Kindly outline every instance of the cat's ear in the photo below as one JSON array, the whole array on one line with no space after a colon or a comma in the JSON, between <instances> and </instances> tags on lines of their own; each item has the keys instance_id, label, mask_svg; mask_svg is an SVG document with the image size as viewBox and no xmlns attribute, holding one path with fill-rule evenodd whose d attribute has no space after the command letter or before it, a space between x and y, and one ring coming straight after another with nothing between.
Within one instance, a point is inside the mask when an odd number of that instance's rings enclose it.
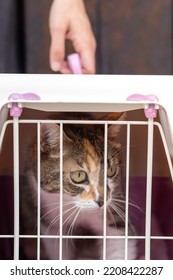
<instances>
[{"instance_id":1,"label":"cat's ear","mask_svg":"<svg viewBox=\"0 0 173 280\"><path fill-rule=\"evenodd\" d=\"M121 121L125 120L126 114L123 112L112 112L114 113L109 113L102 117L101 119L104 120L117 121ZM113 125L109 125L108 132L109 138L110 140L114 140L118 135L122 126L121 124L111 124Z\"/></svg>"},{"instance_id":2,"label":"cat's ear","mask_svg":"<svg viewBox=\"0 0 173 280\"><path fill-rule=\"evenodd\" d=\"M57 145L59 146L60 133L60 129L58 125L57 124L43 123L40 126L40 147L42 152L48 152L54 149Z\"/></svg>"},{"instance_id":3,"label":"cat's ear","mask_svg":"<svg viewBox=\"0 0 173 280\"><path fill-rule=\"evenodd\" d=\"M52 151L56 152L58 151L59 153L60 139L60 127L58 124L54 123L42 123L40 126L40 145L42 153ZM65 141L70 141L70 140L63 131L63 143L65 143Z\"/></svg>"}]
</instances>

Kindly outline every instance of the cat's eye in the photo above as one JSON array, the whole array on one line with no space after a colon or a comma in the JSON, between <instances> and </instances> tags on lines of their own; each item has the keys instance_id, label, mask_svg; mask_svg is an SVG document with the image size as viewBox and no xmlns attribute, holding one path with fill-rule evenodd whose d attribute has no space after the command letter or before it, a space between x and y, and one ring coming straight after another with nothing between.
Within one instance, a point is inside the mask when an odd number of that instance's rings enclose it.
<instances>
[{"instance_id":1,"label":"cat's eye","mask_svg":"<svg viewBox=\"0 0 173 280\"><path fill-rule=\"evenodd\" d=\"M117 175L115 174L119 171L118 170L117 164L113 164L113 165L108 166L107 173L107 177L110 178L111 178L115 175Z\"/></svg>"},{"instance_id":2,"label":"cat's eye","mask_svg":"<svg viewBox=\"0 0 173 280\"><path fill-rule=\"evenodd\" d=\"M87 181L87 176L86 172L82 170L77 170L79 171L75 171L70 173L70 177L72 181L73 182L77 184L79 184L83 183Z\"/></svg>"}]
</instances>

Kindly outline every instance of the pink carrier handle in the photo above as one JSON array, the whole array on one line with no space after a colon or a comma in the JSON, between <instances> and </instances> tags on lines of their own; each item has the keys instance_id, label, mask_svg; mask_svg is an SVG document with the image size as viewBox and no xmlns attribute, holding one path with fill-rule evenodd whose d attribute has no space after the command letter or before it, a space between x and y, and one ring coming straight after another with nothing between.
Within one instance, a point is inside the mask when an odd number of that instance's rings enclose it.
<instances>
[{"instance_id":1,"label":"pink carrier handle","mask_svg":"<svg viewBox=\"0 0 173 280\"><path fill-rule=\"evenodd\" d=\"M145 102L143 101L154 102L158 102L159 100L159 98L155 95L151 94L147 95L141 94L133 94L129 96L125 99L128 101L140 101ZM156 118L157 114L157 110L155 106L156 105L152 103L147 105L149 106L145 108L144 111L146 118Z\"/></svg>"},{"instance_id":2,"label":"pink carrier handle","mask_svg":"<svg viewBox=\"0 0 173 280\"><path fill-rule=\"evenodd\" d=\"M79 54L75 53L68 55L67 58L68 65L73 74L82 74L82 67L81 60Z\"/></svg>"},{"instance_id":3,"label":"pink carrier handle","mask_svg":"<svg viewBox=\"0 0 173 280\"><path fill-rule=\"evenodd\" d=\"M129 96L128 96L126 100L129 101L150 101L155 102L159 101L159 99L156 95L152 94L147 95L141 94L133 94Z\"/></svg>"},{"instance_id":4,"label":"pink carrier handle","mask_svg":"<svg viewBox=\"0 0 173 280\"><path fill-rule=\"evenodd\" d=\"M34 93L13 93L9 95L8 100L20 100L18 99L27 100L40 100L40 96Z\"/></svg>"},{"instance_id":5,"label":"pink carrier handle","mask_svg":"<svg viewBox=\"0 0 173 280\"><path fill-rule=\"evenodd\" d=\"M23 110L21 106L19 105L18 100L32 100L30 101L35 100L40 100L40 96L34 93L13 93L9 95L8 100L13 100L10 110L10 116L15 117L20 117L22 113L22 109Z\"/></svg>"}]
</instances>

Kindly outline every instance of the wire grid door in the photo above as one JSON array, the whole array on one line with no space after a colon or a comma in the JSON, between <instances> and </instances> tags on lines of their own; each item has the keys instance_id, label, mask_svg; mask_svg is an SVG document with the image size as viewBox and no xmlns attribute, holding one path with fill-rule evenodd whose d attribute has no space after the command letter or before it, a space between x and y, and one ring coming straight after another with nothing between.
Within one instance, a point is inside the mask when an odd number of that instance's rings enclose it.
<instances>
[{"instance_id":1,"label":"wire grid door","mask_svg":"<svg viewBox=\"0 0 173 280\"><path fill-rule=\"evenodd\" d=\"M37 238L37 259L40 260L40 241L42 238L47 239L59 239L59 260L63 259L63 239L92 239L101 239L103 243L103 261L107 258L106 252L107 248L106 246L108 238L115 239L124 239L124 260L128 259L129 239L141 239L145 240L145 259L150 259L151 243L151 239L164 239L173 240L173 236L151 236L151 208L152 202L151 198L152 190L152 177L153 155L153 131L155 126L157 126L159 130L163 144L169 167L171 176L173 180L172 164L165 138L161 125L153 120L152 118L145 121L90 121L44 120L19 120L16 116L12 121L8 121L4 124L0 140L1 147L3 139L7 126L13 124L13 149L14 153L13 157L14 163L14 235L2 235L0 238L14 238L14 259L17 260L20 258L19 251L19 247L20 239L25 238ZM41 210L40 191L41 187L40 158L40 125L43 123L55 123L60 125L60 151L63 151L63 126L66 124L73 124L75 123L85 125L91 124L104 125L104 199L103 222L103 235L98 236L72 235L65 236L63 233L63 152L60 153L60 192L59 227L59 235L41 235ZM126 144L126 168L125 197L125 232L124 236L107 236L107 211L106 207L107 189L107 163L108 141L108 126L112 124L126 126L127 135ZM19 162L20 146L19 135L20 125L23 124L25 125L33 123L37 128L37 179L38 177L37 188L37 234L33 236L29 235L22 236L20 233L20 206L19 197L20 193L19 186L20 177ZM131 134L131 127L136 126L146 126L148 131L147 138L147 163L146 186L146 202L145 225L145 232L143 236L133 235L129 235L128 224L129 226L129 181Z\"/></svg>"}]
</instances>

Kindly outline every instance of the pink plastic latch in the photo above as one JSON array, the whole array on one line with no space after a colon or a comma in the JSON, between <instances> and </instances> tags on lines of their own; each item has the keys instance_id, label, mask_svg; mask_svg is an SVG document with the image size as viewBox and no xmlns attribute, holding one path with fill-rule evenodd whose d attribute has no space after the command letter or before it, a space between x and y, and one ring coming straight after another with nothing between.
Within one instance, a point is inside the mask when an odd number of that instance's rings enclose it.
<instances>
[{"instance_id":1,"label":"pink plastic latch","mask_svg":"<svg viewBox=\"0 0 173 280\"><path fill-rule=\"evenodd\" d=\"M39 100L42 98L38 97L40 96L34 93L22 93L24 94L17 93L13 93L9 95L8 100L20 100L18 99L23 100Z\"/></svg>"},{"instance_id":2,"label":"pink plastic latch","mask_svg":"<svg viewBox=\"0 0 173 280\"><path fill-rule=\"evenodd\" d=\"M23 109L22 108L21 104L18 103L17 100L40 100L40 98L37 94L33 93L26 93L22 94L18 93L12 93L8 98L8 100L15 100L15 102L12 102L12 105L10 109L10 116L15 117L20 117Z\"/></svg>"},{"instance_id":3,"label":"pink plastic latch","mask_svg":"<svg viewBox=\"0 0 173 280\"><path fill-rule=\"evenodd\" d=\"M150 95L134 94L129 96L128 96L126 100L129 101L153 101L151 102L159 101L158 97L155 95L150 94Z\"/></svg>"},{"instance_id":4,"label":"pink plastic latch","mask_svg":"<svg viewBox=\"0 0 173 280\"><path fill-rule=\"evenodd\" d=\"M10 116L13 117L20 117L22 113L23 110L20 106L19 108L19 104L17 102L13 102L11 107L10 110Z\"/></svg>"},{"instance_id":5,"label":"pink plastic latch","mask_svg":"<svg viewBox=\"0 0 173 280\"><path fill-rule=\"evenodd\" d=\"M159 100L157 96L155 95L150 94L150 95L134 94L129 96L128 96L126 100L129 101L141 101L141 102L145 101L158 102ZM153 103L149 104L146 104L146 109L145 107L144 111L146 118L156 118L157 114L157 110L155 104Z\"/></svg>"},{"instance_id":6,"label":"pink plastic latch","mask_svg":"<svg viewBox=\"0 0 173 280\"><path fill-rule=\"evenodd\" d=\"M67 60L69 67L73 74L82 74L82 67L81 60L79 54L75 53L68 55Z\"/></svg>"},{"instance_id":7,"label":"pink plastic latch","mask_svg":"<svg viewBox=\"0 0 173 280\"><path fill-rule=\"evenodd\" d=\"M145 109L144 110L144 111L146 118L156 118L157 116L157 109L155 108L155 104L149 104L147 108Z\"/></svg>"}]
</instances>

